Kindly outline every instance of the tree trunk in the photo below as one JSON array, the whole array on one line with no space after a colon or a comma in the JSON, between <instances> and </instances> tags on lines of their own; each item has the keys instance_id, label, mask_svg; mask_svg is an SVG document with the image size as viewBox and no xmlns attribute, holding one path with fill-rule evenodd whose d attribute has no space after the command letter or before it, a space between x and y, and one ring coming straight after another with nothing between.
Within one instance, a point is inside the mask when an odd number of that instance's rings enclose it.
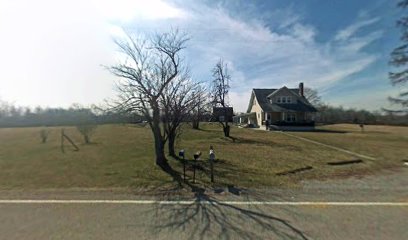
<instances>
[{"instance_id":1,"label":"tree trunk","mask_svg":"<svg viewBox=\"0 0 408 240\"><path fill-rule=\"evenodd\" d=\"M86 144L89 144L90 142L89 136L85 134L84 136L84 140Z\"/></svg>"},{"instance_id":2,"label":"tree trunk","mask_svg":"<svg viewBox=\"0 0 408 240\"><path fill-rule=\"evenodd\" d=\"M167 160L164 153L164 144L160 143L160 141L159 141L155 143L156 162L156 165L163 167L167 165Z\"/></svg>"},{"instance_id":3,"label":"tree trunk","mask_svg":"<svg viewBox=\"0 0 408 240\"><path fill-rule=\"evenodd\" d=\"M163 167L164 166L167 164L167 160L165 156L164 149L164 142L162 139L162 138L159 127L154 126L153 132L154 136L154 141L156 160L156 165Z\"/></svg>"},{"instance_id":4,"label":"tree trunk","mask_svg":"<svg viewBox=\"0 0 408 240\"><path fill-rule=\"evenodd\" d=\"M157 165L164 169L168 167L167 159L166 158L164 152L164 147L165 141L164 141L161 133L160 124L160 112L159 108L156 104L152 104L153 113L152 120L152 130L154 137L155 145L156 165Z\"/></svg>"},{"instance_id":5,"label":"tree trunk","mask_svg":"<svg viewBox=\"0 0 408 240\"><path fill-rule=\"evenodd\" d=\"M226 137L230 137L230 126L228 125L228 121L224 127L223 125L224 136Z\"/></svg>"},{"instance_id":6,"label":"tree trunk","mask_svg":"<svg viewBox=\"0 0 408 240\"><path fill-rule=\"evenodd\" d=\"M192 128L195 129L199 129L199 121L197 120L193 120L192 123Z\"/></svg>"},{"instance_id":7,"label":"tree trunk","mask_svg":"<svg viewBox=\"0 0 408 240\"><path fill-rule=\"evenodd\" d=\"M173 157L176 157L175 148L175 142L176 138L175 134L170 133L168 136L168 147L169 155Z\"/></svg>"}]
</instances>

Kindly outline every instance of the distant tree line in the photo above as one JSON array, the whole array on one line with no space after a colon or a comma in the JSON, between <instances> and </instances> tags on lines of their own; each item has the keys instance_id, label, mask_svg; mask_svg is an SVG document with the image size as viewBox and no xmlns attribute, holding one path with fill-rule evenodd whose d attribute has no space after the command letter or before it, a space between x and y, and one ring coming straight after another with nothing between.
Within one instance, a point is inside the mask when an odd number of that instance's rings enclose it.
<instances>
[{"instance_id":1,"label":"distant tree line","mask_svg":"<svg viewBox=\"0 0 408 240\"><path fill-rule=\"evenodd\" d=\"M323 124L345 123L364 124L369 124L392 125L408 125L408 114L403 114L390 112L378 111L373 111L373 112L365 110L349 109L341 107L336 107L324 104L317 107L319 111L316 115L315 122Z\"/></svg>"},{"instance_id":2,"label":"distant tree line","mask_svg":"<svg viewBox=\"0 0 408 240\"><path fill-rule=\"evenodd\" d=\"M408 113L392 111L383 110L379 111L371 111L360 109L360 110L349 108L331 106L322 102L321 97L316 89L305 88L305 96L308 101L317 108L318 112L316 113L315 122L322 124L346 123L363 124L371 124L394 125L408 125Z\"/></svg>"},{"instance_id":3,"label":"distant tree line","mask_svg":"<svg viewBox=\"0 0 408 240\"><path fill-rule=\"evenodd\" d=\"M18 107L8 103L0 102L0 127L58 126L76 126L79 124L99 124L130 123L140 123L145 121L144 117L133 113L122 112L110 110L102 110L95 107L85 107L75 106L68 108L45 108L37 107L33 109L26 107ZM320 103L317 107L319 111L316 115L315 119L316 123L325 124L343 123L368 124L404 125L408 125L408 114L383 111L372 111L352 109L332 106ZM185 117L184 122L191 122L193 127L197 125L197 122L206 122L211 120L212 114L209 109L199 114L192 114Z\"/></svg>"},{"instance_id":4,"label":"distant tree line","mask_svg":"<svg viewBox=\"0 0 408 240\"><path fill-rule=\"evenodd\" d=\"M108 111L102 110L94 106L90 107L85 107L78 105L74 105L68 108L46 108L38 107L34 108L24 107L18 107L6 102L0 102L0 127L17 127L40 126L72 126L92 124L126 123L136 123L144 121L143 117L135 114L112 111Z\"/></svg>"}]
</instances>

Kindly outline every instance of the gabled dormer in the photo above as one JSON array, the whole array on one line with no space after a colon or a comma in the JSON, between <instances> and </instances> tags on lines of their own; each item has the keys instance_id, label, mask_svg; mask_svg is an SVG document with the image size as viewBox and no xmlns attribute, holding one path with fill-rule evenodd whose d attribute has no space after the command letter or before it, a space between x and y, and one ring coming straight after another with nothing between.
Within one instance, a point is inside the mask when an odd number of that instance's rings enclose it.
<instances>
[{"instance_id":1,"label":"gabled dormer","mask_svg":"<svg viewBox=\"0 0 408 240\"><path fill-rule=\"evenodd\" d=\"M293 104L297 103L298 99L300 96L292 90L287 88L286 86L283 87L273 92L267 96L267 101L271 104Z\"/></svg>"}]
</instances>

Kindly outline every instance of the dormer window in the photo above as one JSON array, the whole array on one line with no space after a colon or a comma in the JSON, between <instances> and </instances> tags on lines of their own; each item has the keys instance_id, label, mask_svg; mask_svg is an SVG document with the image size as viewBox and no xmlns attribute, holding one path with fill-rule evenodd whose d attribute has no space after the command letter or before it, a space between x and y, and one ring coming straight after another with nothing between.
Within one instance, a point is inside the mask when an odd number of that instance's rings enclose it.
<instances>
[{"instance_id":1,"label":"dormer window","mask_svg":"<svg viewBox=\"0 0 408 240\"><path fill-rule=\"evenodd\" d=\"M292 103L292 101L291 96L280 96L276 98L277 103Z\"/></svg>"}]
</instances>

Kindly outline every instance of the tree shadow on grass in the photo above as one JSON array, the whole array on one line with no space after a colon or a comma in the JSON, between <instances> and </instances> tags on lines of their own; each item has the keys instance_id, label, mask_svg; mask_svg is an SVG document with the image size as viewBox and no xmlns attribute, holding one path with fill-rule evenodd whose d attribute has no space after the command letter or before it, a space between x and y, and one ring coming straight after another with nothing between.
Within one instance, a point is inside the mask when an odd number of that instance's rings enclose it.
<instances>
[{"instance_id":1,"label":"tree shadow on grass","mask_svg":"<svg viewBox=\"0 0 408 240\"><path fill-rule=\"evenodd\" d=\"M214 162L214 175L216 179L216 185L230 186L235 184L230 180L239 178L243 176L243 174L248 175L255 175L260 173L254 170L247 168L248 169L243 169L237 166L230 162L223 159L215 159ZM204 187L211 187L215 186L210 183L211 170L210 162L207 160L200 160L196 161L190 160L186 160L186 177L187 181L192 181L194 168L195 166L196 170L196 181ZM177 162L174 162L173 166L176 164L178 169L182 169L183 167L182 159L176 157ZM183 178L183 173L180 173Z\"/></svg>"},{"instance_id":2,"label":"tree shadow on grass","mask_svg":"<svg viewBox=\"0 0 408 240\"><path fill-rule=\"evenodd\" d=\"M187 239L263 239L267 238L292 239L308 239L308 237L298 228L285 219L271 214L272 210L267 207L259 207L252 205L237 205L232 202L220 201L214 192L197 184L183 181L180 173L172 169L169 173L178 184L184 188L191 190L193 194L189 201L179 204L157 204L151 211L146 213L157 217L156 221L152 228L153 233L171 234L175 236L185 235ZM229 186L228 191L232 193L236 192L244 194L239 198L244 200L261 201L266 200L259 194L251 194L246 190L236 188ZM296 213L292 212L285 214L292 216Z\"/></svg>"},{"instance_id":3,"label":"tree shadow on grass","mask_svg":"<svg viewBox=\"0 0 408 240\"><path fill-rule=\"evenodd\" d=\"M223 134L222 131L222 129L211 129L200 128L196 129L192 129L195 131L208 132L216 132L222 134Z\"/></svg>"},{"instance_id":4,"label":"tree shadow on grass","mask_svg":"<svg viewBox=\"0 0 408 240\"><path fill-rule=\"evenodd\" d=\"M302 148L298 146L276 142L269 139L261 139L263 138L258 139L254 139L239 137L229 137L233 143L242 144L247 144L263 146L268 146L282 148L286 148L291 150L292 151L302 151ZM228 144L226 143L218 143L221 144Z\"/></svg>"},{"instance_id":5,"label":"tree shadow on grass","mask_svg":"<svg viewBox=\"0 0 408 240\"><path fill-rule=\"evenodd\" d=\"M327 133L348 133L347 131L337 130L333 130L319 129L315 129L311 131L303 131L306 132L312 132Z\"/></svg>"}]
</instances>

